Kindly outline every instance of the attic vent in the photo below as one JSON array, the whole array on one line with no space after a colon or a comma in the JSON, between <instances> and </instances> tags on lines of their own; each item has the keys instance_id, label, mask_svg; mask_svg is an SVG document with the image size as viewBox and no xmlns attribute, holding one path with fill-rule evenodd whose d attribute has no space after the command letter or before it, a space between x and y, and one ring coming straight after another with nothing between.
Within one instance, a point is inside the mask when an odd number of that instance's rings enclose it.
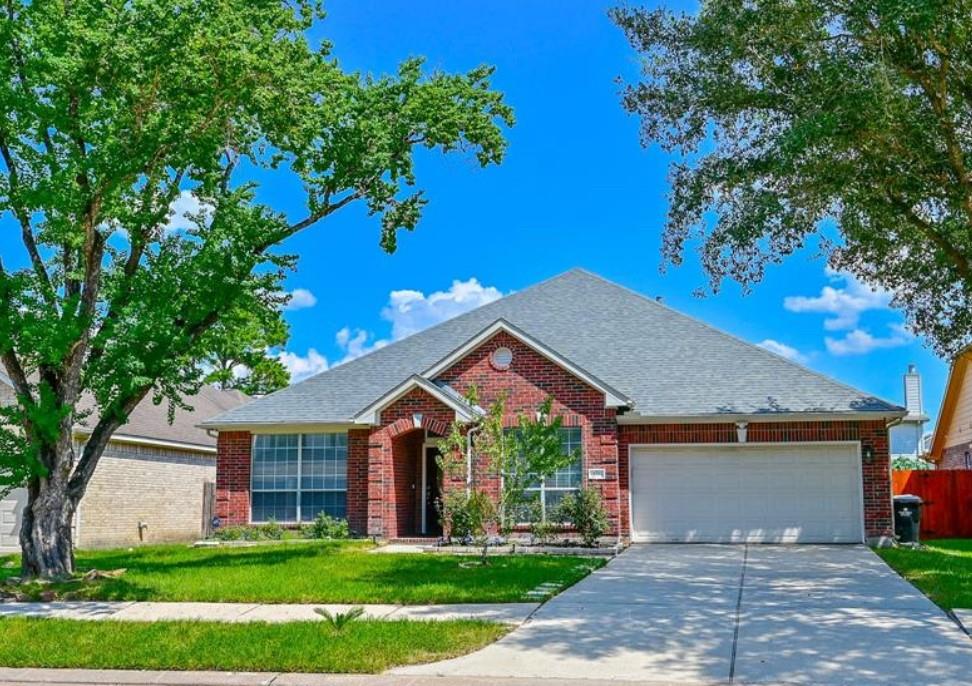
<instances>
[{"instance_id":1,"label":"attic vent","mask_svg":"<svg viewBox=\"0 0 972 686\"><path fill-rule=\"evenodd\" d=\"M501 371L509 369L513 358L513 353L508 347L500 347L494 350L490 356L491 365L496 369Z\"/></svg>"}]
</instances>

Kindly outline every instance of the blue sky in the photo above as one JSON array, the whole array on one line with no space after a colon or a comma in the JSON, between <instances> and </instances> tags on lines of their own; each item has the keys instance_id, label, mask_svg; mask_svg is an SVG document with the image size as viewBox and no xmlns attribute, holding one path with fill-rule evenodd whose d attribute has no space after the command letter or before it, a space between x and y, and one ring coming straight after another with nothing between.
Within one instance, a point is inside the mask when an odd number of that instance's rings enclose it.
<instances>
[{"instance_id":1,"label":"blue sky","mask_svg":"<svg viewBox=\"0 0 972 686\"><path fill-rule=\"evenodd\" d=\"M900 330L902 315L887 308L887 297L825 271L825 265L810 249L771 269L749 296L729 282L718 295L697 299L692 292L706 282L691 251L682 267L660 274L660 237L666 213L668 158L659 150L640 147L637 121L620 109L616 79L637 77L636 57L605 13L610 4L591 0L497 1L470 3L391 0L330 0L327 18L313 33L333 42L335 55L348 69L377 73L390 72L407 56L425 55L430 69L462 71L483 63L496 65L494 83L516 110L517 125L508 132L509 152L502 166L482 169L465 157L420 153L417 174L430 202L417 231L400 235L398 252L390 256L379 250L377 221L355 206L292 239L284 248L300 255L299 269L288 278L288 289L303 289L287 314L294 333L283 357L298 375L314 371L503 293L518 290L575 266L584 267L757 344L772 340L809 367L893 401L901 401L901 375L910 361L923 373L926 411L937 413L948 367L920 342ZM301 199L286 182L267 179L261 198L297 216ZM17 249L12 226L0 243L5 257Z\"/></svg>"}]
</instances>

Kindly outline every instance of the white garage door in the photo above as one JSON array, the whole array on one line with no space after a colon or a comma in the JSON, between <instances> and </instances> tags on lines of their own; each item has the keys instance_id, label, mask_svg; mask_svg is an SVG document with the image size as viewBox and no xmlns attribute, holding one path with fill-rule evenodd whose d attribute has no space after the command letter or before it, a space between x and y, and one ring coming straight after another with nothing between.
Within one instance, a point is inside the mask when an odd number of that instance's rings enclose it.
<instances>
[{"instance_id":1,"label":"white garage door","mask_svg":"<svg viewBox=\"0 0 972 686\"><path fill-rule=\"evenodd\" d=\"M19 547L19 534L22 508L26 505L26 489L15 489L0 501L0 548L10 548Z\"/></svg>"},{"instance_id":2,"label":"white garage door","mask_svg":"<svg viewBox=\"0 0 972 686\"><path fill-rule=\"evenodd\" d=\"M630 448L632 541L651 542L855 543L863 541L860 463L856 445L831 445L709 447L703 446Z\"/></svg>"}]
</instances>

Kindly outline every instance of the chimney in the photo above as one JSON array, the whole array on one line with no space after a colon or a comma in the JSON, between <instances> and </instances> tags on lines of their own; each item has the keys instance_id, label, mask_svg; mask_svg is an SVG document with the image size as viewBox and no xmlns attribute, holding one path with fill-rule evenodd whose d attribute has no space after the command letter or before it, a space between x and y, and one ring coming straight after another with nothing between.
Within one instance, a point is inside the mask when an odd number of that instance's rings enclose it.
<instances>
[{"instance_id":1,"label":"chimney","mask_svg":"<svg viewBox=\"0 0 972 686\"><path fill-rule=\"evenodd\" d=\"M907 372L904 376L904 394L905 406L909 416L919 416L923 415L922 395L921 378L918 372L915 364L909 364Z\"/></svg>"}]
</instances>

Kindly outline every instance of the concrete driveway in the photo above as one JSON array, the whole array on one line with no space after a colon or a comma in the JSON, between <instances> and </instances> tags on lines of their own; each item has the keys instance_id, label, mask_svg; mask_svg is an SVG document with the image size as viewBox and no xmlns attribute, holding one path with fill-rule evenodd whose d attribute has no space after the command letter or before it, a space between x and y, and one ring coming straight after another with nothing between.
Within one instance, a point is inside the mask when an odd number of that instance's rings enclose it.
<instances>
[{"instance_id":1,"label":"concrete driveway","mask_svg":"<svg viewBox=\"0 0 972 686\"><path fill-rule=\"evenodd\" d=\"M403 668L397 673L501 677L592 678L687 684L695 683L836 684L968 685L972 680L972 640L939 609L864 546L774 546L648 545L634 546L593 575L544 605L529 621L497 643L475 654L431 665Z\"/></svg>"}]
</instances>

